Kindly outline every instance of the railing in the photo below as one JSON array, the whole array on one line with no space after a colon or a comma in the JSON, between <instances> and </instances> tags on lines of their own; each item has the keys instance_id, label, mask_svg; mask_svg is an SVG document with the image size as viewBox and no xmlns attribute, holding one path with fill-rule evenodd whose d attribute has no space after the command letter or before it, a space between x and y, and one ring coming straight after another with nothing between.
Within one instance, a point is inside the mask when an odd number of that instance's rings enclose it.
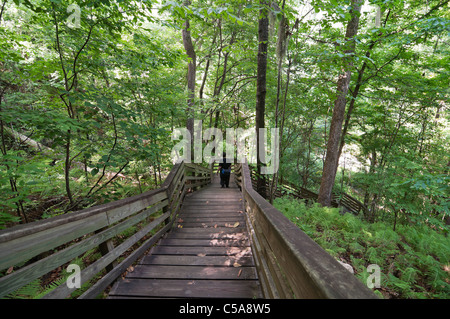
<instances>
[{"instance_id":1,"label":"railing","mask_svg":"<svg viewBox=\"0 0 450 319\"><path fill-rule=\"evenodd\" d=\"M78 298L94 298L101 293L148 249L158 241L172 226L184 197L186 193L211 183L211 168L206 168L193 164L181 163L175 165L160 188L138 195L117 201L48 219L14 227L0 231L0 271L14 267L12 272L0 278L0 298L60 267L69 263L79 256L94 248L99 247L102 256L82 270L79 277L82 284L90 280L106 268L107 273ZM47 294L44 298L67 298L76 289L63 283ZM112 241L128 230L139 228L115 248ZM124 253L137 244L139 246L124 256Z\"/></svg>"},{"instance_id":2,"label":"railing","mask_svg":"<svg viewBox=\"0 0 450 319\"><path fill-rule=\"evenodd\" d=\"M253 189L249 166L245 163L235 165L235 180L242 190L245 202L246 211L248 217L253 251L263 292L266 298L375 298L374 294L353 275L295 225L288 220L283 214L271 205Z\"/></svg>"}]
</instances>

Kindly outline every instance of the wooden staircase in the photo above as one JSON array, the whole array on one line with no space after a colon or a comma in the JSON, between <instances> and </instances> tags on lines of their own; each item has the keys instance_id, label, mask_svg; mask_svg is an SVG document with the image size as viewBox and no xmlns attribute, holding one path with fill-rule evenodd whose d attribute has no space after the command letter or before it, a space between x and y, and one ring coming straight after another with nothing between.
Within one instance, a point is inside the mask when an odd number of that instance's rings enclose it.
<instances>
[{"instance_id":1,"label":"wooden staircase","mask_svg":"<svg viewBox=\"0 0 450 319\"><path fill-rule=\"evenodd\" d=\"M183 202L180 213L172 230L164 236L150 252L146 254L132 272L128 272L125 278L116 282L109 294L109 298L215 298L261 298L262 294L260 288L247 229L242 195L235 183L231 183L230 188L221 188L218 179L214 178L213 183L199 191L187 195Z\"/></svg>"}]
</instances>

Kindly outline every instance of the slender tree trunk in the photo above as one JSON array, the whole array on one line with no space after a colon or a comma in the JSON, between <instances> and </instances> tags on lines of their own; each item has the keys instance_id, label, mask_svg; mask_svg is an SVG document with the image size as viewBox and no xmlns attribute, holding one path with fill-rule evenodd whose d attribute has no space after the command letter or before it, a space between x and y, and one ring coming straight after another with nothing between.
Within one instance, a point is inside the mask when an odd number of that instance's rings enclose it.
<instances>
[{"instance_id":1,"label":"slender tree trunk","mask_svg":"<svg viewBox=\"0 0 450 319\"><path fill-rule=\"evenodd\" d=\"M367 61L364 61L362 67L358 71L358 77L356 83L355 88L352 93L352 98L350 102L349 108L348 108L345 121L344 126L341 137L339 149L339 153L338 158L341 154L345 143L345 137L347 133L349 126L351 115L354 109L356 99L363 84L368 80L363 81L363 76L365 72L367 65ZM373 40L370 45L365 55L369 58L373 49L378 42L378 41ZM385 27L387 22L390 15L390 10L387 14L382 27ZM380 7L378 7L377 12L377 20L381 19L381 14ZM384 65L384 66L393 61L393 59ZM377 26L380 26L379 22L377 22Z\"/></svg>"},{"instance_id":2,"label":"slender tree trunk","mask_svg":"<svg viewBox=\"0 0 450 319\"><path fill-rule=\"evenodd\" d=\"M348 23L345 36L348 48L343 52L347 54L344 58L344 72L340 74L337 85L337 98L334 103L333 113L331 122L326 155L318 198L318 202L324 206L331 206L331 200L332 190L335 180L338 164L339 156L339 149L342 126L345 114L346 98L349 86L352 67L353 69L352 57L347 57L347 55L355 52L355 43L353 38L357 35L362 0L352 0L351 19Z\"/></svg>"},{"instance_id":3,"label":"slender tree trunk","mask_svg":"<svg viewBox=\"0 0 450 319\"><path fill-rule=\"evenodd\" d=\"M7 2L7 0L5 0L5 2L4 0L0 10L0 25L1 23L1 22L5 6Z\"/></svg>"},{"instance_id":4,"label":"slender tree trunk","mask_svg":"<svg viewBox=\"0 0 450 319\"><path fill-rule=\"evenodd\" d=\"M65 148L65 164L64 168L65 178L65 186L67 195L71 206L74 204L72 193L70 187L70 148L71 136L71 132L69 129L67 132L67 138Z\"/></svg>"},{"instance_id":5,"label":"slender tree trunk","mask_svg":"<svg viewBox=\"0 0 450 319\"><path fill-rule=\"evenodd\" d=\"M342 151L345 144L345 136L347 133L349 126L351 115L354 108L355 102L360 90L362 83L362 79L366 66L366 62L364 62L362 67L358 72L358 77L356 85L354 90L352 94L352 98L350 102L349 108L348 108L344 126L340 140L340 142L338 154L338 159L341 155Z\"/></svg>"},{"instance_id":6,"label":"slender tree trunk","mask_svg":"<svg viewBox=\"0 0 450 319\"><path fill-rule=\"evenodd\" d=\"M279 127L280 103L280 98L282 87L282 65L286 50L287 42L287 37L286 33L287 29L287 20L284 15L283 15L279 24L277 36L277 45L276 52L278 61L277 62L277 93L275 111L275 126L279 128L282 133L283 127ZM269 190L269 201L272 205L278 185L278 172L274 172ZM279 147L278 151L279 153L278 158L281 159L281 150ZM284 10L285 1L283 1L282 6L282 10ZM288 84L286 84L286 89L287 91ZM283 111L283 122L284 120L284 113Z\"/></svg>"},{"instance_id":7,"label":"slender tree trunk","mask_svg":"<svg viewBox=\"0 0 450 319\"><path fill-rule=\"evenodd\" d=\"M194 109L195 89L196 67L196 55L194 47L192 42L190 30L190 24L189 19L186 19L182 33L183 42L186 53L190 59L188 66L187 84L188 88L188 105L186 110L188 118L187 117L186 127L191 135L191 148L195 144L193 143L194 133ZM187 0L183 4L188 7L191 3L191 1ZM192 159L195 153L191 150Z\"/></svg>"},{"instance_id":8,"label":"slender tree trunk","mask_svg":"<svg viewBox=\"0 0 450 319\"><path fill-rule=\"evenodd\" d=\"M265 153L264 149L261 150L260 139L264 139L264 136L260 136L259 129L265 127L265 110L266 88L267 57L269 30L269 25L268 12L266 8L269 4L267 2L262 0L259 4L263 7L260 11L260 15L258 29L258 40L259 44L258 48L257 65L256 115L256 120L257 154L257 191L261 196L266 197L266 192L265 179L261 172L261 168L263 164L261 161L260 154Z\"/></svg>"}]
</instances>

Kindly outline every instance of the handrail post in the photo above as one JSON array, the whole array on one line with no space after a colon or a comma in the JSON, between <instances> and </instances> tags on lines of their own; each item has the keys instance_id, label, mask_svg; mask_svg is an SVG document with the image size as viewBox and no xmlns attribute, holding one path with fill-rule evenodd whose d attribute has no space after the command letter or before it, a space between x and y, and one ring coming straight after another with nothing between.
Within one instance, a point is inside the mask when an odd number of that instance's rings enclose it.
<instances>
[{"instance_id":1,"label":"handrail post","mask_svg":"<svg viewBox=\"0 0 450 319\"><path fill-rule=\"evenodd\" d=\"M99 250L102 256L104 256L108 254L109 252L113 251L115 247L114 246L112 239L110 239L106 241L99 244ZM116 267L118 263L117 260L114 260L113 262L105 267L106 272L110 272L111 271ZM106 227L104 228L99 230L94 233L98 233L108 228Z\"/></svg>"}]
</instances>

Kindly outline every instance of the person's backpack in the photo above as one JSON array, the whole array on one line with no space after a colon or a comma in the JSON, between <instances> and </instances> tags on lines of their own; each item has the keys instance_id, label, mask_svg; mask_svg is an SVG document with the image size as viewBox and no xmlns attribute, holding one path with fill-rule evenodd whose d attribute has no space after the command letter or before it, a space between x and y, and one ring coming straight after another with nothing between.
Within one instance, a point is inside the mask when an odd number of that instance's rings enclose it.
<instances>
[{"instance_id":1,"label":"person's backpack","mask_svg":"<svg viewBox=\"0 0 450 319\"><path fill-rule=\"evenodd\" d=\"M222 168L222 174L226 175L224 174L230 174L231 172L231 168L226 169Z\"/></svg>"}]
</instances>

